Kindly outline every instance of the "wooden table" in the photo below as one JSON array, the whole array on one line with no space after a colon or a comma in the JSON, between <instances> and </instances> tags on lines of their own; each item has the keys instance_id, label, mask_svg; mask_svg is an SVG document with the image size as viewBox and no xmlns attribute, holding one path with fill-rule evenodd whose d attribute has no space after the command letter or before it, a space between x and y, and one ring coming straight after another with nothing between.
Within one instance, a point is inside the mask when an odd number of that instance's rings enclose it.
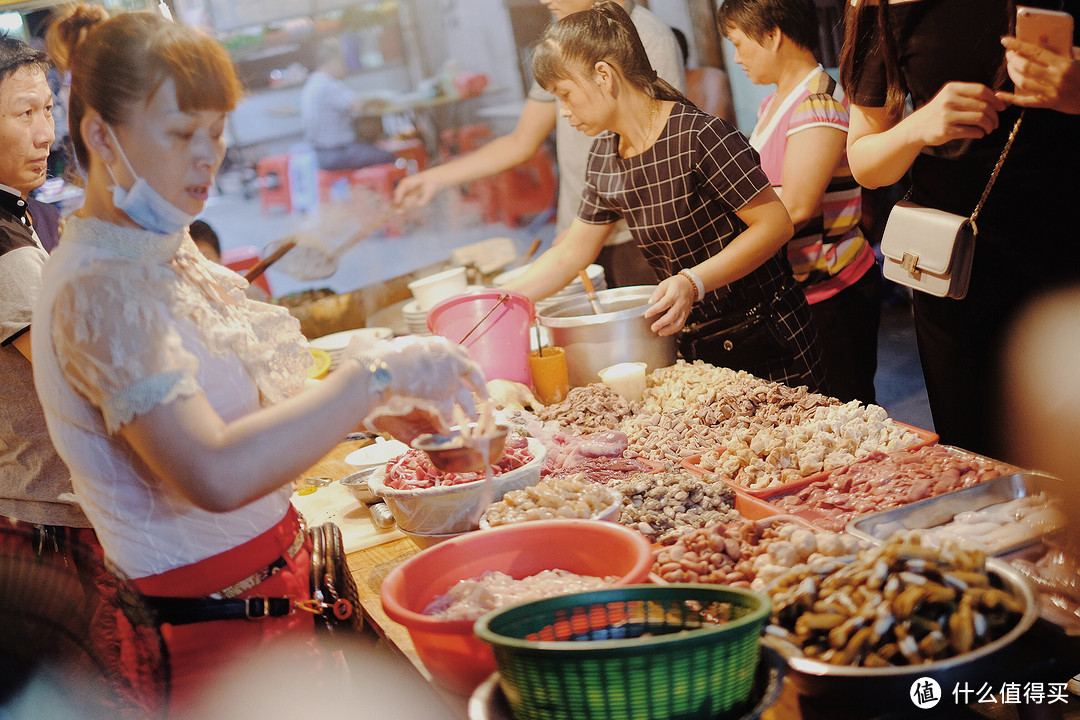
<instances>
[{"instance_id":1,"label":"wooden table","mask_svg":"<svg viewBox=\"0 0 1080 720\"><path fill-rule=\"evenodd\" d=\"M777 702L762 715L763 720L911 720L915 718L986 719L1056 720L1060 718L1080 718L1080 702L1072 702L1067 706L1030 706L1021 714L1015 707L992 704L973 705L967 708L948 707L943 714L919 710L912 706L855 710L845 707L841 698L810 698L802 696L788 680ZM364 615L372 629L410 665L437 688L453 717L467 718L467 698L441 689L419 659L407 630L389 618L382 609L380 590L382 581L392 569L421 551L410 539L402 538L352 553L348 557L348 564L355 578ZM1009 661L1016 667L1029 669L1036 663L1048 663L1046 672L1062 670L1053 659L1057 655L1073 658L1071 673L1080 670L1080 641L1033 631L1018 643L1018 648ZM356 469L343 460L347 454L364 445L361 441L340 444L304 474L339 479ZM1045 682L1060 682L1060 677L1044 675Z\"/></svg>"}]
</instances>

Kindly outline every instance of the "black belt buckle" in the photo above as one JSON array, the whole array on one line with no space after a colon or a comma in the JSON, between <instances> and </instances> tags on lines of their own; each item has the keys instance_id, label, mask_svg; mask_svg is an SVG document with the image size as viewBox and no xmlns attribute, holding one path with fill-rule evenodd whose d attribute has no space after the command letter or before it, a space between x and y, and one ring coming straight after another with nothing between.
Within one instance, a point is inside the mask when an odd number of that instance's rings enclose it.
<instances>
[{"instance_id":1,"label":"black belt buckle","mask_svg":"<svg viewBox=\"0 0 1080 720\"><path fill-rule=\"evenodd\" d=\"M245 617L249 620L264 619L268 614L268 606L263 597L252 597L245 599Z\"/></svg>"},{"instance_id":2,"label":"black belt buckle","mask_svg":"<svg viewBox=\"0 0 1080 720\"><path fill-rule=\"evenodd\" d=\"M281 617L291 613L292 602L289 597L270 597L258 596L244 599L245 607L245 618L251 620L259 620L269 617Z\"/></svg>"}]
</instances>

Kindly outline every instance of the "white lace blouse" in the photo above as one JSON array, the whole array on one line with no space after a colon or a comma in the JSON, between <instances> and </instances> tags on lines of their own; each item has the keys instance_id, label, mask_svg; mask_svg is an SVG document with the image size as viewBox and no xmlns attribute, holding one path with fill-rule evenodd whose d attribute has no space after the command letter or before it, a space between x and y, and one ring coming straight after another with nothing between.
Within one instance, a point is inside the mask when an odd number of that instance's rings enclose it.
<instances>
[{"instance_id":1,"label":"white lace blouse","mask_svg":"<svg viewBox=\"0 0 1080 720\"><path fill-rule=\"evenodd\" d=\"M286 512L291 491L288 486L232 512L213 513L197 508L153 474L116 431L136 416L180 397L202 393L226 423L289 396L302 387L310 359L297 321L283 308L247 299L244 290L248 283L235 273L204 259L185 231L169 236L74 216L67 221L60 245L44 268L42 290L34 310L32 337L36 383L54 444L71 471L75 492L111 560L132 578L144 577L196 562L241 544L273 526Z\"/></svg>"}]
</instances>

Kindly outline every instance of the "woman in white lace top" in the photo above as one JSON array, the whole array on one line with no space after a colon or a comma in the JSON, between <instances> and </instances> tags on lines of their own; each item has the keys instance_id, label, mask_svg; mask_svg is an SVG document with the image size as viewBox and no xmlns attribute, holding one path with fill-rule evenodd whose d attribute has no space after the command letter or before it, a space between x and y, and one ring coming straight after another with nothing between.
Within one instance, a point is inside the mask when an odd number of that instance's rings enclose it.
<instances>
[{"instance_id":1,"label":"woman in white lace top","mask_svg":"<svg viewBox=\"0 0 1080 720\"><path fill-rule=\"evenodd\" d=\"M34 317L35 376L53 440L72 473L76 495L99 534L107 555L148 597L268 597L309 598L309 554L290 500L290 482L377 411L407 436L406 413L447 418L455 403L472 412L470 388L482 387L483 377L461 348L439 340L384 343L361 361L350 359L321 383L301 393L310 357L296 321L282 308L247 299L243 278L202 258L185 228L203 207L225 150L223 135L226 115L235 105L241 89L226 51L203 33L149 12L126 13L108 20L100 7L77 6L58 19L50 31L50 47L59 66L71 68L71 134L80 165L87 170L86 203L68 220L59 249L49 262ZM229 658L279 635L312 635L313 617L290 604L288 614L258 620L197 618L162 626L171 656L175 701L181 704Z\"/></svg>"}]
</instances>

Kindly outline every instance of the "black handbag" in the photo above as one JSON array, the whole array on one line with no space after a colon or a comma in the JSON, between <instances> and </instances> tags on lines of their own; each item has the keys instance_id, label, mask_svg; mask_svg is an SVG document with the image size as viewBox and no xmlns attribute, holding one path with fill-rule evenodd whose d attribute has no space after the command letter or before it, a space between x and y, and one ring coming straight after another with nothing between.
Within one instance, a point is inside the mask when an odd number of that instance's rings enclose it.
<instances>
[{"instance_id":1,"label":"black handbag","mask_svg":"<svg viewBox=\"0 0 1080 720\"><path fill-rule=\"evenodd\" d=\"M310 590L313 600L317 601L323 612L317 616L316 625L331 633L350 631L360 632L364 627L357 587L346 561L341 531L335 523L328 522L308 529L308 533L312 542Z\"/></svg>"},{"instance_id":2,"label":"black handbag","mask_svg":"<svg viewBox=\"0 0 1080 720\"><path fill-rule=\"evenodd\" d=\"M766 377L769 362L790 352L790 342L776 331L770 319L769 303L761 302L736 318L726 316L688 326L685 331L681 349L685 360L691 362L699 358L715 365L745 371L760 377Z\"/></svg>"}]
</instances>

